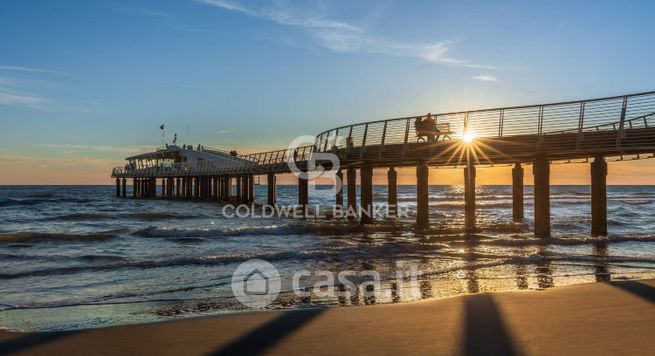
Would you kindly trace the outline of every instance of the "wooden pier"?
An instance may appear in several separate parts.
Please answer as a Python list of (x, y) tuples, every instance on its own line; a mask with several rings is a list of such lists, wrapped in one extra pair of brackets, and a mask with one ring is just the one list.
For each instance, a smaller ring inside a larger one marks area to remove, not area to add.
[[(360, 212), (361, 224), (372, 223), (374, 218), (370, 212), (373, 206), (373, 169), (388, 169), (388, 204), (395, 208), (397, 201), (397, 168), (416, 168), (417, 211), (416, 216), (417, 229), (429, 227), (429, 167), (463, 168), (465, 180), (465, 226), (468, 231), (476, 231), (475, 181), (477, 168), (502, 165), (512, 166), (513, 220), (520, 223), (524, 217), (524, 165), (532, 165), (534, 177), (534, 234), (541, 237), (550, 237), (550, 164), (580, 161), (590, 163), (592, 220), (591, 234), (607, 235), (607, 205), (606, 190), (607, 160), (652, 158), (655, 153), (655, 91), (620, 96), (567, 102), (466, 111), (431, 115), (442, 134), (435, 139), (425, 139), (414, 124), (424, 116), (416, 116), (360, 123), (336, 128), (317, 134), (315, 145), (231, 157), (221, 150), (199, 147), (198, 154), (213, 155), (227, 164), (216, 164), (210, 159), (200, 159), (194, 167), (183, 161), (162, 165), (158, 161), (171, 158), (170, 148), (129, 158), (131, 164), (113, 169), (112, 175), (116, 180), (116, 196), (127, 196), (127, 178), (132, 179), (132, 196), (137, 197), (155, 197), (157, 181), (161, 183), (161, 197), (246, 202), (254, 201), (254, 176), (267, 176), (268, 204), (276, 203), (276, 174), (289, 173), (291, 160), (302, 170), (313, 169), (307, 165), (311, 156), (318, 153), (331, 153), (337, 156), (341, 166), (346, 171), (347, 209)], [(300, 178), (298, 185), (298, 205), (307, 206), (309, 200), (307, 179)], [(334, 204), (344, 205), (343, 191), (338, 191)], [(356, 191), (357, 170), (360, 176), (359, 206)], [(330, 166), (330, 162), (317, 159), (318, 165)], [(340, 169), (336, 175), (344, 176)]]

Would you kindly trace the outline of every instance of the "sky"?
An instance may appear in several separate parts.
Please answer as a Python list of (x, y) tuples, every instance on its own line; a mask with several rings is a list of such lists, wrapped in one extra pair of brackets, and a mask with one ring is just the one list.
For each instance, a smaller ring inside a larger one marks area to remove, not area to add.
[[(57, 1), (4, 0), (0, 7), (0, 184), (111, 184), (110, 168), (124, 164), (124, 156), (151, 150), (163, 142), (159, 124), (165, 123), (168, 143), (177, 132), (179, 141), (247, 152), (284, 148), (298, 135), (313, 134), (344, 124), (419, 114), (599, 97), (655, 90), (655, 45), (652, 22), (655, 1), (579, 1), (328, 1), (136, 0)], [(655, 184), (655, 160), (610, 163), (609, 184)], [(588, 164), (556, 166), (552, 174), (553, 184), (589, 184)], [(508, 168), (479, 169), (478, 183), (506, 184), (512, 181)], [(463, 180), (461, 170), (432, 170), (430, 181), (435, 184), (459, 184)], [(406, 169), (400, 173), (400, 183), (414, 183), (415, 172)], [(376, 182), (383, 182), (384, 172), (376, 172)]]

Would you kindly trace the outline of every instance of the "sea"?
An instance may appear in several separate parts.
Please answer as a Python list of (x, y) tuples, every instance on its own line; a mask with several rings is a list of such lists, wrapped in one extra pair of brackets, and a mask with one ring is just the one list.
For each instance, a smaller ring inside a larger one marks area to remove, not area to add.
[[(327, 212), (306, 218), (255, 215), (238, 217), (226, 214), (225, 203), (210, 201), (116, 198), (114, 186), (0, 186), (0, 328), (15, 331), (42, 331), (73, 330), (252, 311), (236, 299), (232, 288), (233, 273), (240, 264), (255, 259), (270, 262), (278, 272), (282, 291), (265, 309), (319, 308), (405, 302), (492, 291), (540, 290), (557, 286), (655, 277), (655, 186), (608, 186), (608, 237), (590, 236), (590, 188), (586, 186), (551, 186), (552, 237), (535, 239), (532, 232), (533, 211), (532, 186), (525, 186), (525, 221), (513, 223), (511, 186), (476, 186), (478, 232), (465, 233), (463, 186), (430, 186), (430, 228), (415, 230), (416, 186), (398, 186), (398, 204), (405, 213), (400, 217), (377, 216), (373, 224), (363, 226), (352, 220), (336, 218), (328, 212), (334, 204), (334, 196), (310, 196), (310, 206)], [(355, 285), (365, 285), (373, 276), (365, 271), (375, 271), (379, 283), (361, 293), (353, 292), (346, 296), (316, 292), (316, 285), (333, 284), (336, 290), (344, 290), (337, 274), (348, 270)], [(278, 205), (289, 206), (297, 202), (297, 186), (278, 186)], [(387, 186), (374, 186), (374, 205), (386, 205)], [(266, 187), (257, 185), (254, 212), (266, 201)], [(298, 285), (306, 293), (296, 294)]]

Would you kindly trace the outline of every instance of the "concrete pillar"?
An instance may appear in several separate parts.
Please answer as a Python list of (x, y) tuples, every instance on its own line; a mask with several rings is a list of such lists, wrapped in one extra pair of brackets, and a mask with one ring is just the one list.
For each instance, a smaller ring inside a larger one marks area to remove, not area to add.
[(373, 174), (373, 170), (369, 163), (365, 162), (360, 171), (360, 195), (361, 199), (360, 222), (362, 224), (369, 224), (373, 222), (373, 186), (372, 182)]
[(512, 180), (513, 210), (513, 221), (518, 222), (522, 222), (524, 218), (524, 182), (523, 184), (524, 176), (524, 170), (521, 163), (517, 162), (512, 170)]
[[(347, 182), (348, 188), (347, 192), (348, 208), (348, 214), (352, 214), (357, 212), (356, 189), (356, 170), (352, 167), (347, 169)], [(352, 218), (352, 215), (349, 215), (349, 218)]]
[(187, 177), (184, 177), (180, 179), (182, 180), (181, 193), (182, 197), (186, 198), (187, 197), (187, 193), (188, 181)]
[(255, 198), (255, 192), (254, 177), (253, 175), (249, 175), (248, 180), (248, 197), (247, 201), (250, 202), (254, 202)]
[(267, 176), (267, 201), (269, 205), (274, 205), (276, 202), (276, 177), (274, 173), (268, 173)]
[(336, 205), (340, 207), (343, 207), (343, 174), (341, 170), (339, 169), (336, 174), (336, 176), (338, 179), (339, 186), (337, 187), (338, 189), (336, 193)]
[(200, 197), (200, 185), (201, 187), (200, 181), (200, 177), (198, 176), (199, 177), (195, 177), (194, 182), (195, 182), (194, 193), (194, 197), (197, 199), (201, 198)]
[(591, 222), (592, 225), (591, 230), (593, 236), (607, 236), (607, 185), (606, 181), (607, 171), (607, 163), (603, 156), (596, 156), (591, 164), (591, 213), (592, 217)]
[(178, 197), (182, 196), (181, 195), (181, 180), (178, 176), (178, 178), (175, 178), (175, 195)]
[(226, 177), (225, 180), (225, 200), (228, 201), (231, 199), (232, 193), (232, 181), (231, 177)]
[(138, 195), (138, 180), (137, 178), (133, 178), (133, 189), (132, 196), (135, 197)]
[(156, 191), (156, 178), (152, 177), (150, 180), (151, 188), (150, 193), (151, 191), (151, 197), (155, 197), (157, 196)]
[(388, 208), (389, 206), (388, 215), (391, 216), (397, 216), (397, 173), (394, 167), (390, 167), (388, 171)]
[(307, 178), (299, 177), (298, 180), (298, 205), (302, 208), (303, 214), (304, 215), (306, 215), (308, 206), (309, 195), (308, 188), (308, 180)]
[(549, 187), (549, 181), (550, 169), (548, 159), (544, 156), (538, 156), (533, 164), (534, 182), (534, 222), (535, 236), (540, 237), (550, 237), (550, 210)]
[(429, 225), (429, 170), (427, 165), (422, 164), (417, 167), (417, 199), (416, 224), (417, 228), (427, 228)]
[(116, 196), (119, 197), (121, 196), (121, 193), (120, 178), (116, 178), (115, 182), (116, 184)]
[(161, 194), (162, 196), (166, 196), (167, 189), (166, 180), (165, 178), (162, 178), (161, 187)]
[(240, 201), (244, 201), (243, 194), (243, 182), (244, 178), (242, 176), (238, 176), (235, 178), (236, 182), (236, 198)]
[(466, 231), (471, 232), (475, 231), (476, 227), (476, 205), (475, 201), (476, 197), (475, 192), (476, 168), (470, 160), (465, 169), (464, 168), (465, 182), (465, 227)]
[(125, 197), (127, 196), (127, 189), (126, 184), (127, 186), (127, 180), (126, 178), (122, 178), (122, 196)]
[(218, 176), (214, 176), (213, 179), (213, 194), (212, 196), (214, 200), (217, 200), (219, 197), (219, 178)]

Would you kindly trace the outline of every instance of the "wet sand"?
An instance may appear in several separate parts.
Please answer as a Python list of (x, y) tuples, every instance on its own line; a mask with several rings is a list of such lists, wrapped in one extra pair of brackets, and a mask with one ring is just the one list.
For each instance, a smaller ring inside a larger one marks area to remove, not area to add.
[(537, 291), (487, 293), (401, 304), (275, 312), (257, 312), (139, 325), (135, 325), (71, 332), (47, 333), (18, 333), (0, 332), (0, 353), (49, 354), (92, 354), (96, 355), (139, 354), (179, 355), (184, 354), (208, 354), (225, 355), (262, 353), (283, 355), (310, 354), (458, 354), (468, 355), (491, 354), (610, 354), (633, 355), (655, 354), (655, 344), (651, 341), (655, 333), (655, 280), (647, 280), (577, 285)]

